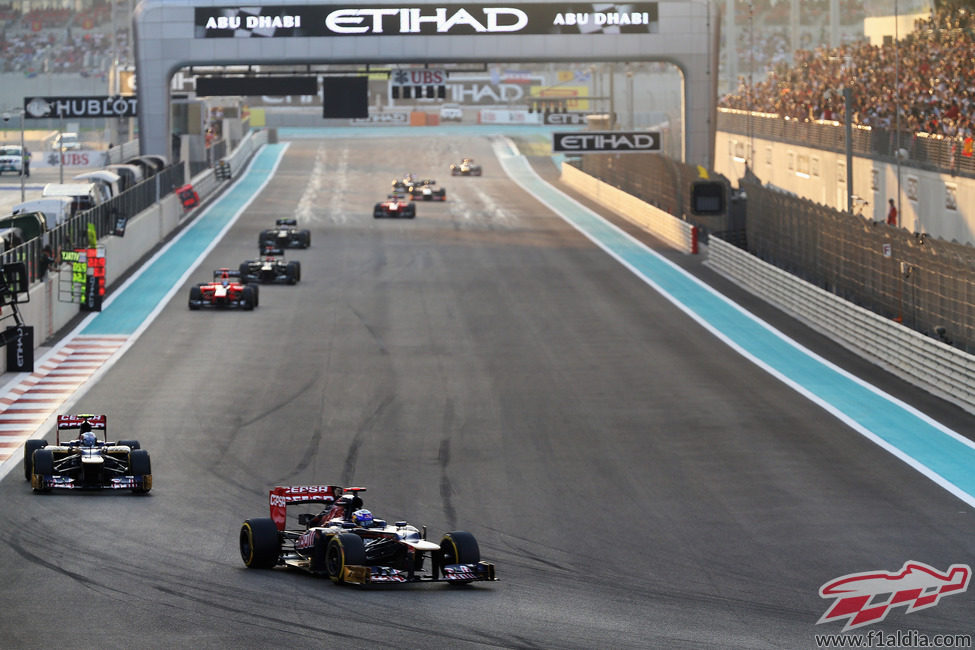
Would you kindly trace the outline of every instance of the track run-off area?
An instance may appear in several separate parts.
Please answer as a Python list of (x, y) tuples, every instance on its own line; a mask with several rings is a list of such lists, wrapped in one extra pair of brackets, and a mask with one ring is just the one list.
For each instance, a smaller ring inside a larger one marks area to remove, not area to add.
[[(78, 342), (112, 341), (85, 376), (17, 426), (22, 438), (47, 435), (57, 411), (107, 413), (111, 438), (138, 438), (153, 457), (154, 488), (150, 495), (31, 494), (16, 451), (2, 464), (0, 566), (8, 580), (0, 620), (13, 646), (132, 641), (135, 631), (149, 647), (340, 643), (353, 647), (393, 642), (419, 647), (606, 647), (719, 647), (814, 647), (814, 634), (840, 630), (816, 623), (832, 601), (819, 597), (819, 586), (846, 573), (898, 569), (909, 559), (939, 568), (972, 561), (975, 449), (970, 418), (931, 398), (910, 399), (910, 390), (780, 316), (751, 313), (697, 267), (555, 184), (551, 160), (522, 156), (516, 145), (542, 136), (516, 131), (511, 139), (473, 129), (430, 132), (390, 129), (280, 129), (282, 144), (266, 146), (230, 188), (36, 364), (55, 378)], [(267, 490), (275, 484), (366, 484), (365, 504), (379, 516), (474, 533), (502, 581), (470, 588), (344, 589), (304, 575), (245, 570), (236, 549), (236, 530), (245, 518), (267, 515)], [(263, 286), (256, 311), (188, 311), (188, 286), (256, 255), (257, 232), (288, 215), (312, 231), (312, 247), (286, 253), (303, 264), (298, 286)], [(437, 179), (448, 191), (445, 203), (418, 203), (416, 220), (373, 219), (372, 206), (404, 172)], [(961, 593), (922, 613), (895, 607), (878, 629), (915, 629), (931, 634), (970, 633), (971, 595)], [(451, 178), (448, 165), (470, 155), (485, 166), (480, 178)], [(31, 390), (20, 376), (7, 383), (8, 409)], [(114, 612), (97, 630), (85, 625), (89, 611)], [(60, 625), (25, 625), (55, 608)]]

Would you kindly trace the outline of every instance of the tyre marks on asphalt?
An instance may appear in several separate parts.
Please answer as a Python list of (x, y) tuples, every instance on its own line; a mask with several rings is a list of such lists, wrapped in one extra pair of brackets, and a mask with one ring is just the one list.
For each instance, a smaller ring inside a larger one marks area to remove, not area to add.
[(49, 355), (36, 370), (11, 389), (0, 401), (0, 463), (6, 460), (51, 417), (59, 412), (61, 408), (91, 376), (95, 374), (128, 340), (128, 336), (77, 335)]

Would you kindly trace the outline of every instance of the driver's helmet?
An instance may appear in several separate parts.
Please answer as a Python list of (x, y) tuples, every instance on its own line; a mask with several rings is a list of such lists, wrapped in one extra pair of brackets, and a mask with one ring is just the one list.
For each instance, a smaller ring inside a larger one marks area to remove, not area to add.
[(91, 447), (95, 446), (97, 442), (97, 438), (94, 433), (89, 431), (81, 434), (81, 446)]
[(357, 526), (368, 527), (373, 524), (373, 515), (368, 509), (358, 509), (353, 514), (353, 520)]

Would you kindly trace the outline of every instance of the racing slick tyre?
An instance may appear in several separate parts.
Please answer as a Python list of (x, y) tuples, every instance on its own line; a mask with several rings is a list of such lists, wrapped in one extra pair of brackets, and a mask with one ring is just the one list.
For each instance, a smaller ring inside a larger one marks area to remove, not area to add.
[(403, 216), (410, 219), (415, 218), (416, 214), (416, 209), (415, 205), (411, 204), (405, 208), (403, 212)]
[(46, 447), (48, 443), (46, 440), (38, 439), (29, 439), (25, 442), (24, 457), (24, 463), (25, 479), (29, 481), (33, 473), (34, 462), (33, 461), (34, 452), (39, 449)]
[(151, 463), (148, 451), (141, 449), (133, 449), (129, 455), (129, 471), (132, 476), (142, 479), (142, 487), (132, 488), (132, 493), (143, 494), (148, 493), (151, 489), (152, 480), (151, 473)]
[(241, 302), (243, 310), (253, 310), (256, 305), (257, 297), (252, 286), (248, 285), (243, 288), (242, 293)]
[(266, 245), (273, 245), (276, 239), (276, 231), (272, 230), (265, 230), (260, 233), (258, 243), (258, 250), (262, 251)]
[(238, 269), (240, 276), (240, 282), (245, 283), (249, 282), (250, 274), (250, 267), (251, 261), (249, 260), (245, 262), (240, 264)]
[(272, 518), (256, 518), (246, 520), (241, 527), (239, 541), (241, 557), (246, 567), (257, 569), (271, 569), (277, 564), (280, 554), (280, 538), (278, 530)]
[(247, 287), (250, 287), (253, 291), (254, 303), (254, 307), (259, 307), (259, 298), (260, 288), (259, 284), (253, 283), (248, 283)]
[[(36, 450), (33, 455), (33, 461), (32, 476), (49, 476), (54, 474), (53, 452), (48, 449), (41, 448)], [(51, 488), (35, 488), (34, 491), (39, 493), (44, 492), (49, 492)]]
[[(454, 531), (444, 535), (440, 543), (443, 565), (458, 564), (477, 564), (480, 560), (479, 547), (475, 538), (471, 533), (464, 531)], [(466, 584), (470, 581), (452, 581), (448, 584)]]
[(344, 582), (344, 570), (346, 566), (364, 565), (366, 560), (364, 543), (361, 537), (353, 533), (342, 533), (333, 536), (329, 542), (325, 552), (325, 570), (333, 582), (340, 584)]
[(374, 218), (379, 218), (383, 217), (383, 210), (380, 203), (379, 205), (378, 203), (374, 206), (374, 210), (373, 214)]
[(298, 240), (300, 247), (305, 248), (310, 247), (310, 242), (311, 236), (310, 231), (306, 230), (301, 230), (298, 234)]
[(142, 448), (138, 440), (120, 440), (115, 444), (122, 446), (126, 446), (130, 447), (130, 450), (137, 450)]
[(293, 285), (297, 283), (300, 278), (300, 267), (298, 266), (298, 262), (293, 261), (288, 263), (286, 269), (286, 275), (288, 284)]
[(196, 286), (190, 288), (188, 307), (192, 310), (199, 310), (202, 302), (202, 291), (200, 287)]

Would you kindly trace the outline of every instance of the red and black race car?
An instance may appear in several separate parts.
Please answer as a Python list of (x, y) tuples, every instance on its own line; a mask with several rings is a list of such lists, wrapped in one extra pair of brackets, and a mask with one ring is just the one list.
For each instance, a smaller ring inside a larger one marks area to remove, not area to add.
[(222, 268), (213, 272), (214, 281), (205, 283), (200, 283), (190, 288), (188, 305), (190, 310), (197, 310), (205, 306), (220, 308), (240, 308), (246, 310), (251, 310), (258, 306), (259, 298), (259, 285), (253, 284), (243, 284), (239, 281), (240, 271)]
[[(129, 489), (136, 493), (148, 493), (152, 486), (151, 462), (148, 452), (141, 448), (138, 440), (120, 440), (112, 443), (107, 440), (107, 415), (80, 414), (76, 415), (57, 415), (56, 444), (50, 446), (46, 440), (30, 439), (25, 442), (24, 463), (25, 474), (35, 492), (42, 493), (55, 489)], [(77, 439), (61, 441), (60, 433), (67, 430), (79, 430)]]
[(258, 246), (260, 251), (269, 246), (277, 248), (308, 248), (310, 244), (310, 231), (306, 229), (297, 229), (297, 219), (291, 218), (280, 218), (275, 221), (275, 228), (261, 231)]
[[(274, 487), (269, 493), (270, 517), (249, 519), (243, 523), (239, 536), (240, 553), (245, 566), (252, 568), (290, 567), (329, 577), (333, 582), (356, 584), (440, 582), (456, 585), (495, 580), (494, 564), (481, 561), (477, 541), (468, 531), (447, 532), (438, 544), (427, 540), (425, 526), (422, 531), (402, 520), (390, 524), (364, 509), (360, 494), (365, 488), (322, 485)], [(316, 512), (297, 514), (297, 528), (287, 528), (287, 509), (288, 505), (315, 506)]]
[(405, 197), (399, 194), (394, 193), (389, 195), (385, 201), (375, 204), (374, 209), (374, 218), (390, 217), (399, 218), (415, 218), (415, 204), (411, 201), (407, 201)]

